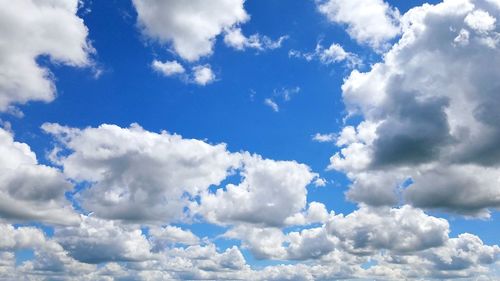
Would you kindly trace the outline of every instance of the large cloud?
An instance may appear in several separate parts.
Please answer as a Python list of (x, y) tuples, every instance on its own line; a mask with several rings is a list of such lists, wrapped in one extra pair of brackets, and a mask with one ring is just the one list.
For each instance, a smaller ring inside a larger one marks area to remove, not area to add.
[(350, 115), (361, 114), (366, 120), (356, 128), (345, 127), (337, 144), (342, 147), (341, 152), (332, 157), (330, 168), (345, 171), (354, 183), (347, 196), (353, 200), (374, 205), (389, 205), (398, 203), (398, 190), (403, 192), (406, 201), (416, 206), (442, 209), (470, 215), (487, 216), (490, 208), (498, 208), (500, 204), (500, 191), (498, 187), (500, 150), (497, 145), (500, 140), (500, 130), (497, 106), (500, 73), (497, 66), (500, 62), (496, 18), (500, 13), (499, 7), (488, 1), (445, 1), (436, 5), (425, 5), (412, 9), (402, 16), (403, 34), (401, 40), (385, 54), (383, 62), (375, 64), (369, 72), (353, 71), (342, 86), (344, 99)]
[[(182, 220), (187, 213), (185, 208), (190, 207), (193, 215), (199, 214), (212, 222), (223, 224), (240, 221), (273, 225), (282, 225), (287, 218), (301, 212), (306, 206), (307, 186), (316, 176), (307, 166), (291, 161), (277, 161), (265, 159), (257, 155), (251, 155), (247, 152), (233, 153), (228, 152), (224, 144), (212, 145), (199, 140), (187, 139), (164, 132), (160, 134), (146, 131), (137, 125), (133, 125), (129, 128), (123, 128), (113, 125), (102, 125), (98, 128), (74, 129), (54, 124), (45, 124), (42, 129), (54, 135), (69, 154), (58, 158), (56, 162), (63, 166), (65, 176), (80, 182), (90, 182), (90, 188), (81, 192), (77, 199), (86, 210), (93, 212), (99, 217), (140, 223)], [(209, 187), (218, 187), (223, 181), (238, 173), (243, 180), (238, 185), (230, 184), (214, 192), (209, 191)]]
[(399, 34), (399, 12), (390, 6), (382, 0), (317, 0), (318, 9), (323, 14), (331, 21), (337, 23), (347, 25), (347, 31), (352, 38), (359, 42), (368, 44), (377, 49), (383, 48), (389, 40)]
[(14, 141), (12, 134), (5, 130), (0, 128), (0, 217), (12, 221), (39, 221), (60, 224), (69, 224), (78, 223), (79, 219), (74, 212), (69, 201), (65, 199), (65, 192), (70, 190), (73, 187), (67, 182), (62, 174), (57, 169), (43, 165), (37, 163), (36, 155), (32, 152), (27, 144)]
[(196, 0), (187, 2), (180, 0), (133, 0), (133, 2), (138, 14), (138, 20), (144, 34), (153, 39), (157, 40), (162, 43), (172, 43), (172, 46), (176, 53), (184, 59), (191, 61), (197, 60), (201, 57), (212, 54), (215, 37), (223, 32), (223, 31), (248, 20), (249, 16), (244, 9), (244, 0), (216, 0), (212, 1)]
[(89, 65), (88, 53), (93, 51), (87, 40), (88, 31), (82, 19), (76, 16), (79, 0), (20, 0), (16, 1), (0, 0), (0, 111), (10, 110), (13, 104), (21, 104), (31, 101), (41, 101), (48, 102), (54, 99), (55, 89), (52, 76), (48, 69), (39, 66), (36, 60), (39, 56), (47, 56), (54, 62), (80, 67)]

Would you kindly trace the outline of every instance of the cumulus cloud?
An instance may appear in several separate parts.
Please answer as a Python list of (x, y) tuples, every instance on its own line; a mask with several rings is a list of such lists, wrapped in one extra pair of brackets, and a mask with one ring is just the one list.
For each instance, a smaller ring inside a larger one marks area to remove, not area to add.
[(201, 86), (204, 86), (211, 83), (215, 81), (216, 77), (210, 66), (211, 65), (199, 65), (192, 68), (193, 73), (192, 76), (192, 82)]
[(181, 0), (132, 0), (138, 14), (138, 22), (143, 34), (162, 43), (171, 43), (173, 50), (182, 58), (189, 61), (195, 61), (204, 56), (212, 54), (216, 36), (220, 34), (226, 29), (247, 21), (250, 18), (244, 8), (244, 0), (217, 0), (208, 2), (201, 0), (190, 1), (189, 4)]
[(87, 39), (88, 31), (81, 18), (76, 15), (78, 8), (78, 0), (59, 1), (47, 0), (25, 0), (13, 1), (1, 0), (0, 16), (1, 20), (0, 25), (0, 111), (10, 111), (15, 104), (22, 104), (32, 101), (50, 102), (54, 99), (56, 90), (51, 72), (46, 68), (38, 64), (36, 60), (40, 56), (48, 56), (52, 62), (78, 67), (88, 66), (90, 63), (88, 55), (94, 51)]
[[(77, 194), (76, 199), (87, 210), (102, 218), (131, 222), (146, 223), (168, 222), (182, 219), (195, 214), (201, 215), (210, 221), (223, 224), (239, 221), (276, 225), (280, 225), (288, 217), (302, 211), (306, 206), (307, 187), (317, 176), (308, 166), (291, 161), (274, 161), (244, 152), (236, 153), (227, 152), (225, 144), (212, 145), (199, 140), (187, 139), (166, 132), (156, 133), (147, 131), (136, 124), (124, 129), (114, 125), (102, 125), (96, 128), (76, 129), (53, 124), (44, 124), (43, 129), (54, 136), (60, 143), (62, 154), (54, 159), (62, 167), (66, 176), (78, 182), (88, 182), (91, 186)], [(218, 187), (228, 176), (237, 174), (242, 178), (240, 184), (230, 184), (213, 192), (209, 191), (209, 187)], [(187, 206), (191, 208), (191, 213), (186, 211)], [(197, 197), (201, 203), (196, 203)]]
[(499, 7), (487, 1), (447, 1), (434, 5), (426, 5), (412, 9), (400, 18), (403, 28), (402, 39), (386, 53), (383, 61), (374, 65), (370, 71), (364, 73), (354, 70), (342, 86), (344, 101), (350, 116), (360, 114), (366, 120), (355, 128), (348, 125), (341, 133), (347, 137), (337, 143), (342, 150), (331, 158), (330, 168), (346, 172), (353, 182), (347, 196), (353, 200), (373, 205), (397, 205), (399, 192), (407, 202), (415, 206), (445, 210), (473, 216), (488, 216), (490, 209), (500, 207), (498, 183), (500, 176), (498, 168), (500, 151), (496, 145), (500, 137), (496, 110), (499, 72), (496, 66), (500, 57), (498, 52), (496, 18), (500, 13)]
[(282, 36), (274, 41), (269, 37), (258, 34), (254, 34), (249, 37), (247, 37), (242, 33), (241, 28), (233, 28), (226, 31), (224, 37), (224, 43), (228, 46), (233, 48), (237, 50), (243, 50), (249, 48), (256, 49), (261, 51), (266, 50), (271, 50), (276, 49), (281, 47), (284, 40), (288, 39), (288, 36)]
[(227, 152), (224, 144), (213, 145), (197, 140), (184, 139), (177, 135), (172, 135), (166, 132), (158, 133), (149, 132), (135, 124), (128, 128), (123, 128), (113, 125), (102, 125), (96, 128), (87, 128), (82, 130), (64, 127), (57, 124), (44, 124), (43, 129), (57, 138), (61, 143), (63, 149), (69, 150), (70, 154), (59, 158), (58, 162), (63, 166), (65, 175), (77, 181), (85, 181), (93, 183), (91, 188), (80, 193), (78, 197), (84, 208), (103, 218), (142, 222), (147, 221), (168, 221), (183, 218), (183, 209), (189, 199), (184, 196), (185, 193), (196, 194), (212, 185), (217, 185), (228, 176), (230, 169), (239, 163), (238, 157)]
[(316, 133), (316, 134), (312, 136), (312, 140), (318, 142), (322, 143), (329, 142), (333, 142), (336, 140), (337, 136), (335, 133), (330, 133), (326, 134)]
[(152, 63), (152, 68), (156, 71), (164, 75), (165, 76), (171, 76), (184, 73), (185, 71), (184, 67), (178, 62), (176, 61), (170, 61), (162, 62), (158, 60), (154, 60)]
[(0, 128), (0, 217), (12, 221), (22, 222), (23, 221), (40, 221), (59, 224), (69, 224), (78, 223), (79, 219), (73, 210), (69, 201), (65, 200), (65, 192), (72, 190), (72, 185), (66, 181), (64, 177), (57, 169), (39, 164), (38, 163), (35, 155), (27, 144), (14, 141), (13, 136), (10, 132)]
[(314, 51), (315, 52), (308, 52), (304, 53), (300, 51), (294, 50), (289, 50), (289, 57), (302, 58), (308, 61), (317, 60), (323, 64), (328, 65), (335, 63), (345, 62), (349, 68), (354, 68), (362, 64), (361, 59), (356, 55), (352, 53), (345, 51), (343, 47), (337, 43), (333, 43), (327, 48), (318, 43)]
[(79, 261), (91, 264), (97, 264), (103, 262), (143, 261), (151, 257), (150, 251), (151, 247), (148, 241), (139, 228), (121, 226), (117, 223), (112, 221), (89, 217), (84, 216), (80, 225), (56, 228), (54, 239), (67, 250), (72, 257)]
[(291, 161), (277, 161), (261, 158), (260, 156), (246, 154), (242, 157), (243, 163), (240, 174), (243, 179), (238, 185), (228, 184), (224, 189), (218, 189), (216, 193), (206, 193), (201, 196), (201, 202), (198, 212), (204, 214), (208, 221), (216, 223), (233, 222), (239, 221), (260, 224), (278, 226), (283, 225), (284, 221), (290, 216), (300, 212), (306, 207), (307, 186), (316, 176), (308, 166)]
[(328, 18), (331, 22), (346, 25), (348, 34), (359, 43), (368, 44), (376, 49), (383, 49), (388, 41), (398, 35), (400, 31), (399, 26), (399, 13), (397, 9), (393, 8), (388, 4), (382, 0), (317, 0), (318, 10)]

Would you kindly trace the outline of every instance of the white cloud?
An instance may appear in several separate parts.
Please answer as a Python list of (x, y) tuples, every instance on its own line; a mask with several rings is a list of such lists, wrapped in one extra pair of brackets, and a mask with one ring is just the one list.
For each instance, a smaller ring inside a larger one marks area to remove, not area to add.
[(58, 138), (63, 148), (69, 150), (70, 155), (61, 157), (57, 160), (64, 168), (65, 175), (77, 181), (87, 181), (93, 183), (92, 188), (81, 192), (77, 200), (81, 201), (83, 207), (102, 218), (141, 222), (150, 221), (166, 222), (183, 218), (183, 209), (189, 199), (183, 196), (186, 192), (194, 195), (212, 185), (217, 185), (228, 176), (230, 169), (239, 163), (238, 157), (227, 152), (224, 144), (212, 145), (198, 140), (184, 139), (179, 136), (163, 132), (159, 134), (146, 131), (136, 124), (127, 129), (112, 125), (102, 125), (97, 128), (73, 129), (54, 124), (44, 124), (42, 129)]
[(481, 10), (475, 10), (467, 15), (464, 20), (467, 25), (471, 28), (479, 32), (486, 32), (491, 31), (495, 29), (496, 18), (492, 17), (488, 12)]
[(204, 56), (212, 54), (215, 38), (226, 29), (245, 22), (250, 18), (244, 8), (244, 0), (216, 0), (212, 1), (196, 0), (187, 2), (180, 0), (132, 0), (137, 11), (139, 24), (143, 33), (147, 36), (162, 43), (171, 43), (174, 51), (181, 57), (189, 61), (195, 61)]
[[(223, 224), (240, 221), (265, 224), (280, 225), (288, 217), (302, 211), (306, 205), (307, 185), (317, 177), (307, 166), (293, 161), (274, 161), (244, 152), (236, 153), (228, 152), (224, 144), (212, 145), (202, 141), (189, 139), (163, 132), (159, 134), (147, 131), (135, 124), (128, 128), (122, 128), (112, 125), (102, 125), (97, 128), (73, 129), (54, 124), (44, 124), (43, 129), (57, 138), (61, 146), (55, 150), (60, 151), (66, 156), (56, 156), (56, 162), (64, 168), (64, 174), (75, 181), (92, 183), (90, 188), (80, 192), (76, 198), (83, 208), (94, 213), (98, 217), (146, 224), (182, 220), (187, 216), (200, 214), (210, 221)], [(239, 184), (227, 184), (225, 190), (219, 189), (214, 193), (207, 191), (212, 186), (218, 187), (223, 180), (236, 173), (243, 178)], [(195, 203), (191, 199), (200, 195), (200, 204)], [(192, 213), (186, 213), (185, 207), (190, 207)]]
[(78, 67), (88, 66), (90, 64), (88, 54), (94, 51), (87, 40), (88, 31), (81, 18), (76, 15), (78, 8), (78, 0), (59, 1), (49, 0), (23, 0), (15, 1), (1, 0), (0, 5), (0, 16), (2, 20), (0, 24), (0, 111), (10, 111), (13, 105), (34, 101), (50, 102), (54, 99), (56, 90), (51, 72), (47, 69), (37, 64), (36, 59), (42, 55), (48, 56), (52, 62)]
[(14, 141), (12, 134), (0, 128), (0, 217), (10, 220), (19, 222), (26, 221), (40, 221), (59, 224), (71, 224), (78, 223), (79, 219), (73, 210), (69, 201), (65, 200), (65, 192), (71, 190), (72, 186), (66, 181), (64, 177), (57, 169), (43, 165), (38, 164), (36, 157), (27, 144)]
[(445, 1), (436, 5), (426, 5), (412, 9), (401, 17), (403, 32), (401, 40), (386, 53), (382, 62), (375, 64), (369, 72), (361, 73), (355, 69), (342, 85), (343, 98), (350, 116), (360, 114), (366, 120), (356, 127), (345, 127), (337, 144), (342, 150), (331, 158), (330, 168), (344, 171), (353, 182), (348, 197), (352, 200), (373, 205), (396, 205), (401, 197), (414, 206), (449, 211), (467, 215), (487, 217), (491, 209), (500, 208), (498, 181), (500, 172), (497, 166), (500, 153), (497, 144), (500, 137), (499, 117), (497, 111), (500, 73), (497, 66), (500, 61), (498, 45), (498, 31), (494, 18), (500, 14), (499, 8), (482, 1), (465, 0), (461, 1)]
[(275, 226), (283, 225), (288, 217), (300, 212), (306, 207), (307, 186), (317, 175), (311, 172), (308, 166), (291, 161), (276, 161), (262, 158), (256, 155), (243, 154), (242, 159), (243, 164), (240, 174), (243, 179), (239, 184), (228, 184), (224, 189), (219, 189), (214, 193), (203, 193), (200, 199), (200, 205), (197, 211), (202, 214), (209, 222), (225, 224), (239, 222), (243, 222)]
[(336, 138), (337, 140), (337, 135), (334, 133), (324, 134), (316, 133), (312, 138), (314, 141), (322, 143), (327, 142), (335, 142)]
[(336, 43), (332, 43), (329, 47), (325, 49), (319, 42), (316, 47), (314, 52), (309, 52), (305, 53), (295, 50), (289, 50), (289, 56), (291, 57), (302, 58), (308, 61), (317, 60), (323, 64), (328, 65), (335, 63), (345, 62), (349, 68), (354, 68), (362, 64), (361, 59), (356, 55), (352, 53), (345, 51), (343, 47)]
[(175, 244), (194, 245), (199, 244), (200, 239), (189, 230), (184, 230), (179, 227), (171, 226), (167, 226), (165, 227), (152, 227), (149, 229), (149, 233), (151, 236), (152, 243), (159, 249), (165, 248), (169, 245)]
[(268, 106), (275, 112), (279, 112), (279, 106), (276, 102), (269, 98), (267, 98), (264, 100), (264, 104)]
[(101, 262), (105, 262), (114, 261), (118, 262), (125, 261), (140, 261), (145, 260), (151, 257), (150, 250), (150, 244), (139, 228), (120, 226), (117, 222), (90, 217), (83, 216), (82, 221), (80, 225), (61, 228), (56, 228), (54, 239), (66, 249), (72, 257), (79, 261), (91, 264), (97, 264)]
[(211, 83), (215, 81), (216, 77), (211, 68), (210, 65), (199, 65), (194, 67), (193, 66), (192, 72), (193, 70), (193, 74), (192, 82), (202, 86), (204, 86)]
[(226, 30), (224, 37), (224, 43), (228, 46), (234, 48), (238, 50), (243, 50), (247, 48), (251, 48), (263, 51), (264, 50), (271, 50), (276, 49), (281, 47), (284, 40), (288, 39), (288, 36), (282, 36), (274, 41), (267, 36), (263, 36), (259, 34), (254, 34), (248, 37), (242, 34), (241, 28), (237, 27)]
[(318, 10), (327, 17), (330, 21), (341, 24), (346, 24), (349, 35), (358, 42), (368, 44), (376, 49), (383, 49), (387, 42), (399, 34), (399, 14), (398, 10), (391, 7), (382, 0), (317, 0)]
[(156, 71), (164, 75), (165, 76), (171, 76), (184, 73), (185, 71), (184, 67), (178, 62), (176, 61), (169, 61), (163, 62), (156, 60), (155, 59), (152, 63), (152, 68)]

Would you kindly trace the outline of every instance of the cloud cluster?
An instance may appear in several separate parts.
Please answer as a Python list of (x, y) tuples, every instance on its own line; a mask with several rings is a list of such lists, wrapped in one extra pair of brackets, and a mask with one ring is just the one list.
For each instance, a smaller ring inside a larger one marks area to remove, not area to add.
[[(184, 139), (180, 136), (162, 132), (160, 134), (147, 131), (135, 123), (129, 128), (123, 128), (113, 125), (102, 125), (96, 128), (77, 129), (65, 127), (57, 124), (44, 124), (43, 129), (54, 136), (61, 145), (54, 150), (61, 153), (54, 160), (63, 167), (64, 175), (75, 181), (89, 183), (90, 187), (78, 194), (77, 199), (83, 208), (102, 218), (139, 223), (150, 222), (169, 222), (196, 215), (201, 215), (210, 221), (223, 224), (238, 221), (280, 225), (289, 217), (301, 212), (306, 206), (307, 186), (318, 176), (305, 165), (290, 161), (279, 161), (264, 159), (258, 155), (252, 155), (247, 152), (233, 153), (227, 151), (224, 144), (212, 145), (202, 141), (191, 139)], [(227, 183), (223, 188), (219, 188), (223, 181), (238, 174), (241, 179), (240, 183)], [(211, 187), (218, 188), (215, 192), (211, 191)]]
[(394, 205), (402, 200), (418, 207), (438, 209), (474, 216), (488, 216), (490, 210), (500, 208), (500, 191), (498, 184), (500, 178), (498, 141), (500, 133), (497, 105), (499, 84), (497, 78), (500, 74), (497, 67), (500, 58), (496, 20), (500, 13), (499, 7), (489, 0), (447, 1), (434, 5), (426, 5), (414, 8), (401, 17), (402, 37), (385, 55), (383, 61), (374, 65), (370, 71), (364, 73), (354, 70), (342, 86), (344, 102), (350, 115), (361, 114), (365, 120), (357, 126), (345, 126), (336, 143), (342, 150), (331, 158), (330, 168), (346, 172), (353, 182), (347, 197), (355, 201), (373, 205)]
[(288, 39), (288, 36), (282, 36), (274, 41), (269, 37), (258, 34), (254, 34), (249, 37), (247, 37), (242, 33), (241, 28), (233, 28), (226, 31), (224, 37), (224, 43), (228, 46), (233, 48), (237, 50), (244, 50), (250, 48), (262, 51), (266, 50), (270, 50), (280, 48), (284, 40)]
[(399, 14), (398, 10), (393, 8), (388, 4), (382, 0), (317, 0), (318, 10), (327, 17), (328, 20), (335, 23), (346, 25), (348, 34), (359, 43), (368, 44), (374, 48), (379, 50), (383, 49), (387, 46), (387, 42), (399, 34)]
[(94, 51), (87, 38), (88, 31), (81, 18), (76, 15), (78, 8), (78, 0), (57, 1), (51, 0), (24, 0), (14, 1), (2, 0), (0, 12), (0, 69), (0, 111), (11, 111), (16, 104), (22, 104), (32, 101), (50, 102), (54, 99), (56, 90), (51, 72), (46, 68), (40, 65), (36, 60), (41, 56), (47, 56), (53, 62), (78, 67), (90, 66), (89, 55)]
[(289, 50), (289, 57), (302, 58), (307, 61), (311, 61), (316, 60), (320, 62), (325, 65), (344, 62), (349, 68), (354, 68), (362, 64), (362, 60), (356, 55), (352, 53), (345, 51), (343, 47), (337, 43), (333, 43), (327, 48), (318, 43), (314, 51), (315, 52), (306, 52), (306, 53), (295, 50)]
[[(313, 137), (317, 142), (334, 142), (340, 149), (331, 159), (329, 168), (344, 172), (352, 183), (346, 194), (359, 208), (347, 214), (338, 214), (308, 197), (309, 185), (323, 186), (327, 182), (308, 166), (294, 161), (275, 160), (245, 151), (230, 152), (224, 144), (212, 144), (205, 140), (189, 139), (164, 131), (158, 133), (149, 131), (136, 124), (127, 127), (105, 124), (96, 127), (74, 128), (46, 122), (41, 129), (54, 140), (54, 148), (48, 155), (53, 166), (43, 165), (29, 146), (16, 140), (8, 129), (0, 129), (0, 280), (314, 280), (369, 279), (393, 280), (465, 278), (482, 280), (497, 279), (500, 253), (498, 245), (485, 245), (479, 237), (468, 233), (450, 236), (450, 223), (423, 210), (433, 209), (473, 216), (486, 217), (500, 206), (500, 148), (500, 116), (498, 112), (500, 30), (497, 26), (500, 4), (498, 0), (447, 0), (435, 5), (426, 4), (412, 9), (403, 15), (381, 0), (317, 0), (318, 9), (331, 21), (345, 25), (350, 36), (384, 54), (381, 62), (374, 64), (368, 72), (353, 70), (341, 88), (349, 117), (359, 115), (364, 119), (357, 125), (345, 125), (338, 134), (318, 134)], [(79, 1), (73, 0), (19, 0), (7, 3), (0, 1), (0, 111), (12, 111), (12, 106), (34, 100), (49, 101), (54, 98), (55, 88), (49, 71), (36, 63), (38, 57), (47, 55), (52, 61), (74, 66), (87, 66), (92, 48), (87, 40), (88, 31), (77, 13)], [(261, 50), (279, 48), (285, 36), (275, 41), (258, 34), (244, 36), (239, 25), (249, 20), (242, 0), (191, 1), (171, 0), (133, 0), (141, 30), (145, 36), (171, 46), (183, 60), (192, 63), (212, 54), (216, 37), (222, 35), (227, 45), (238, 50), (250, 48)], [(217, 79), (209, 64), (190, 65), (191, 74), (180, 62), (154, 60), (151, 67), (164, 76), (185, 76), (188, 82), (206, 85)], [(336, 43), (327, 48), (319, 44), (313, 53), (291, 51), (290, 55), (327, 64), (345, 62), (352, 67), (362, 62)], [(276, 89), (265, 103), (275, 111), (301, 91), (300, 87)], [(221, 230), (213, 236), (201, 237), (189, 226), (198, 222)], [(248, 253), (257, 259), (273, 259), (271, 265), (253, 268), (245, 258)], [(399, 41), (389, 48), (388, 41), (401, 34)]]

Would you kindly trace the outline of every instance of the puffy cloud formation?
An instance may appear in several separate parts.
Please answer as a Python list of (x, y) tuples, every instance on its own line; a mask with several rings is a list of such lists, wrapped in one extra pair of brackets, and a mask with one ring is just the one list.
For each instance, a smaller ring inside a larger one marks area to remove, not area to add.
[(80, 225), (61, 228), (57, 228), (55, 232), (55, 240), (67, 250), (73, 258), (82, 262), (93, 264), (104, 262), (142, 261), (151, 257), (149, 241), (143, 236), (141, 230), (137, 228), (122, 226), (110, 220), (103, 220), (91, 217), (84, 216)]
[(477, 0), (447, 1), (434, 5), (425, 5), (411, 9), (401, 18), (403, 34), (399, 42), (386, 53), (382, 62), (375, 64), (369, 72), (364, 73), (354, 70), (342, 86), (344, 100), (350, 115), (361, 114), (366, 120), (356, 127), (348, 126), (343, 129), (337, 142), (342, 150), (332, 157), (330, 168), (345, 171), (354, 183), (347, 194), (350, 199), (372, 205), (391, 205), (398, 204), (400, 192), (406, 202), (418, 207), (433, 208), (474, 216), (488, 216), (489, 210), (500, 208), (500, 191), (498, 184), (500, 178), (498, 141), (500, 133), (497, 105), (500, 74), (497, 67), (500, 59), (496, 18), (500, 13), (499, 6), (490, 1)]
[(23, 104), (30, 101), (38, 101), (51, 102), (55, 96), (55, 88), (52, 75), (48, 69), (39, 65), (36, 60), (40, 56), (48, 56), (54, 62), (77, 67), (81, 67), (90, 65), (88, 56), (93, 50), (87, 39), (88, 31), (81, 18), (76, 15), (79, 0), (23, 0), (15, 1), (1, 0), (0, 5), (0, 46), (0, 111), (12, 110), (12, 106), (16, 104)]
[(305, 53), (295, 50), (289, 50), (289, 56), (291, 57), (302, 58), (308, 61), (317, 60), (323, 64), (327, 65), (335, 63), (345, 62), (348, 67), (353, 68), (357, 66), (363, 64), (360, 58), (354, 54), (346, 51), (344, 49), (342, 46), (336, 43), (331, 43), (330, 47), (326, 48), (319, 43), (318, 43), (316, 47), (314, 52), (309, 52)]
[(210, 66), (211, 65), (199, 65), (192, 68), (193, 73), (192, 76), (192, 82), (201, 86), (204, 86), (211, 83), (215, 81), (216, 77)]
[(238, 50), (243, 50), (247, 48), (251, 48), (263, 51), (264, 50), (270, 50), (280, 48), (284, 40), (288, 38), (288, 36), (282, 36), (274, 41), (267, 36), (263, 36), (259, 34), (254, 34), (248, 37), (242, 34), (241, 28), (236, 27), (231, 29), (227, 30), (224, 36), (224, 43), (228, 46)]
[(197, 0), (187, 3), (182, 0), (132, 0), (138, 14), (138, 21), (143, 33), (147, 36), (162, 43), (171, 43), (174, 51), (181, 57), (189, 61), (195, 61), (204, 56), (210, 55), (213, 51), (213, 47), (216, 36), (220, 34), (226, 29), (247, 21), (249, 17), (244, 8), (244, 0), (217, 0), (211, 1)]
[[(212, 145), (199, 140), (187, 139), (165, 132), (157, 133), (149, 132), (135, 124), (128, 128), (122, 128), (112, 125), (102, 125), (97, 128), (76, 129), (61, 126), (57, 124), (44, 124), (43, 129), (57, 138), (63, 151), (68, 152), (54, 160), (62, 166), (66, 176), (76, 181), (89, 183), (90, 187), (78, 194), (77, 199), (85, 209), (102, 218), (141, 223), (148, 222), (167, 222), (181, 219), (191, 215), (201, 215), (210, 221), (223, 224), (239, 221), (272, 225), (282, 225), (288, 217), (301, 212), (306, 206), (307, 186), (318, 176), (305, 165), (290, 161), (274, 161), (244, 152), (240, 153), (229, 153), (224, 144)], [(223, 180), (236, 173), (242, 178), (240, 184), (228, 184), (214, 192), (209, 191), (209, 187), (219, 187)], [(185, 210), (186, 206), (191, 208), (191, 214)], [(196, 197), (200, 203), (195, 202)]]
[(155, 59), (152, 63), (152, 68), (156, 71), (160, 73), (165, 76), (171, 76), (184, 73), (185, 71), (184, 67), (178, 62), (176, 61), (169, 61), (163, 62), (156, 60)]
[(66, 181), (64, 177), (57, 169), (39, 164), (38, 163), (35, 155), (27, 144), (14, 141), (12, 134), (5, 130), (0, 128), (0, 218), (15, 222), (38, 221), (60, 224), (71, 224), (78, 223), (79, 219), (72, 209), (70, 202), (65, 199), (65, 192), (72, 189), (72, 185)]
[(399, 26), (399, 14), (398, 10), (390, 7), (387, 3), (382, 0), (317, 0), (318, 10), (323, 14), (331, 21), (337, 23), (347, 25), (347, 31), (351, 37), (360, 43), (364, 43), (368, 44), (376, 49), (382, 49), (388, 41), (398, 35), (400, 31)]

